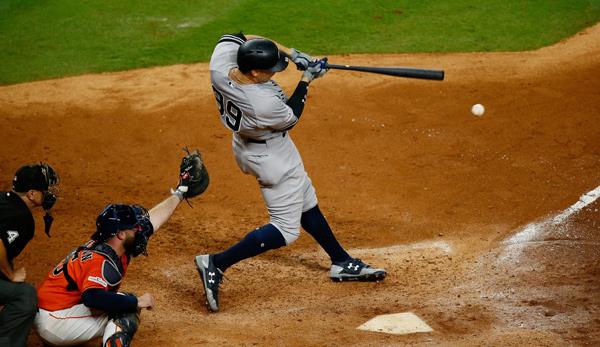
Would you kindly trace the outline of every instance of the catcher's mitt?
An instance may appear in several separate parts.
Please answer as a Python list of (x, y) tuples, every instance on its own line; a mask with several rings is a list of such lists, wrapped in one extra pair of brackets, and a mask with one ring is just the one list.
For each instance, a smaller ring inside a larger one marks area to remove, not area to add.
[(181, 191), (184, 198), (191, 198), (202, 194), (207, 188), (209, 184), (209, 177), (208, 172), (203, 162), (200, 154), (198, 150), (195, 150), (191, 152), (186, 148), (184, 148), (187, 154), (182, 159), (180, 166), (180, 180), (177, 190)]

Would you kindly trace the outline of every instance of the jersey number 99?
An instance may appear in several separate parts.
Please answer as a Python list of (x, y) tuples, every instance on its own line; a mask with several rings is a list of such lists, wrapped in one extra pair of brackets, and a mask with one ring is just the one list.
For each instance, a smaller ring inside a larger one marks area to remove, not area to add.
[(225, 116), (225, 120), (228, 127), (233, 131), (237, 132), (240, 127), (243, 114), (240, 108), (236, 105), (230, 100), (225, 101), (225, 100), (221, 92), (219, 92), (213, 85), (212, 87), (217, 103), (218, 109), (221, 116)]

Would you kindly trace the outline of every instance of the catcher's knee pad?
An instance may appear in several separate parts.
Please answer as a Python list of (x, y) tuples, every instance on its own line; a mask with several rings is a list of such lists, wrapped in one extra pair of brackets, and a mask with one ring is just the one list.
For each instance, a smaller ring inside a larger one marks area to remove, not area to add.
[(139, 312), (133, 312), (131, 313), (116, 314), (111, 317), (111, 322), (119, 329), (115, 333), (108, 337), (103, 347), (130, 347), (132, 339), (138, 328), (140, 320), (139, 319)]
[(129, 334), (122, 331), (116, 333), (109, 337), (107, 341), (105, 342), (104, 347), (130, 347), (131, 345), (132, 338)]
[(117, 314), (112, 316), (112, 320), (116, 326), (120, 327), (120, 332), (127, 333), (131, 338), (135, 334), (138, 328), (140, 321), (139, 312), (133, 312), (131, 313)]

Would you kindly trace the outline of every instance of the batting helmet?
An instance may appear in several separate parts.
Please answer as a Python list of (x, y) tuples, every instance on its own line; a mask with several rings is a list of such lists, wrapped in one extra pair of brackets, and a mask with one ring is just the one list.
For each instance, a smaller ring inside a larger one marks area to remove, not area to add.
[(96, 223), (96, 232), (92, 235), (92, 239), (100, 242), (104, 242), (122, 230), (128, 230), (132, 229), (136, 231), (133, 248), (127, 252), (135, 257), (141, 254), (147, 255), (146, 249), (148, 241), (154, 231), (148, 211), (143, 207), (139, 205), (110, 204), (98, 215)]
[(240, 71), (245, 72), (252, 70), (265, 70), (273, 72), (279, 72), (284, 70), (288, 65), (288, 60), (287, 56), (279, 51), (275, 43), (266, 39), (254, 39), (244, 42), (239, 48), (237, 54), (237, 63)]

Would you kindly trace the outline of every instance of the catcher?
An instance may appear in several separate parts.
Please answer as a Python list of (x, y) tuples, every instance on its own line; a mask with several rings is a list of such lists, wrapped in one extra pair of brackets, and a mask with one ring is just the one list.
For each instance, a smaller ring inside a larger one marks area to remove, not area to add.
[(147, 255), (146, 249), (149, 239), (171, 216), (182, 200), (200, 195), (206, 190), (209, 180), (207, 171), (198, 152), (194, 151), (183, 158), (180, 168), (180, 180), (177, 188), (171, 191), (171, 195), (148, 211), (140, 205), (110, 204), (97, 216), (96, 230), (89, 241), (75, 249), (50, 272), (38, 288), (38, 302), (39, 310), (35, 320), (35, 327), (41, 338), (47, 343), (54, 346), (68, 346), (81, 344), (102, 336), (104, 347), (129, 346), (139, 325), (141, 308), (150, 309), (155, 305), (155, 298), (149, 293), (138, 296), (128, 293), (118, 292), (131, 258), (142, 254)]

